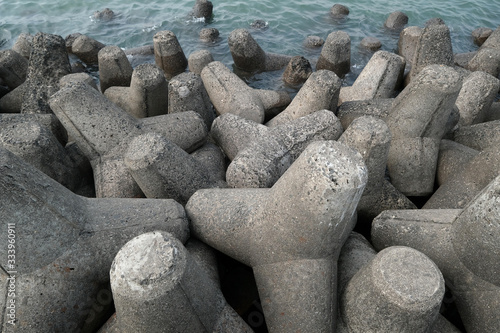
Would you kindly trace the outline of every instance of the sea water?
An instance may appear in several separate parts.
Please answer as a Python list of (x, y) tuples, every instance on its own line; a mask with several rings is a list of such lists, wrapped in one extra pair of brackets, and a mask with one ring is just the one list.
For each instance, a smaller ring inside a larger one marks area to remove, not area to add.
[[(13, 1), (0, 0), (0, 49), (11, 48), (20, 33), (34, 34), (40, 31), (64, 36), (78, 32), (89, 36), (107, 45), (116, 45), (124, 49), (152, 44), (153, 35), (160, 30), (170, 30), (175, 33), (186, 55), (201, 49), (208, 49), (215, 58), (231, 68), (232, 60), (226, 38), (236, 28), (247, 28), (266, 52), (279, 53), (293, 56), (301, 55), (307, 58), (314, 67), (321, 50), (304, 49), (303, 42), (308, 35), (315, 35), (325, 39), (331, 31), (342, 30), (348, 33), (351, 39), (351, 72), (344, 80), (345, 85), (352, 83), (369, 59), (372, 53), (359, 49), (359, 42), (366, 36), (377, 37), (382, 43), (382, 50), (396, 52), (399, 34), (384, 29), (383, 24), (389, 13), (399, 10), (408, 15), (410, 25), (423, 26), (428, 19), (441, 17), (450, 29), (454, 53), (474, 51), (478, 48), (472, 42), (471, 33), (475, 28), (484, 27), (495, 29), (500, 23), (500, 0), (442, 0), (438, 1), (424, 0), (349, 0), (338, 2), (348, 7), (351, 13), (344, 19), (336, 20), (329, 16), (329, 11), (335, 2), (323, 0), (212, 0), (214, 7), (214, 17), (208, 21), (193, 18), (190, 14), (195, 1), (152, 0), (144, 2), (124, 0), (99, 1), (95, 0), (77, 1), (45, 0), (29, 1), (25, 0)], [(252, 87), (279, 89), (284, 88), (281, 79), (281, 71), (267, 73), (261, 73), (245, 79)], [(220, 39), (212, 44), (199, 41), (199, 31), (206, 27), (219, 29)], [(94, 20), (93, 13), (108, 8), (114, 11), (116, 17), (109, 21)], [(250, 24), (258, 19), (266, 22), (265, 29), (253, 29)], [(152, 58), (143, 61), (155, 62)]]

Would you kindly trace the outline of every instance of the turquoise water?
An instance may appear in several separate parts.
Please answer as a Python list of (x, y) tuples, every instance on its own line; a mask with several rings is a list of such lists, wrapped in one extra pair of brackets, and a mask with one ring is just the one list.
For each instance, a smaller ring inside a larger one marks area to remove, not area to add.
[[(265, 51), (270, 52), (305, 56), (314, 66), (321, 50), (308, 50), (301, 45), (307, 35), (316, 35), (325, 39), (330, 32), (341, 29), (350, 35), (352, 44), (352, 73), (346, 77), (346, 84), (351, 83), (369, 59), (371, 54), (359, 51), (358, 46), (363, 37), (372, 36), (381, 39), (385, 51), (396, 51), (398, 35), (384, 30), (383, 24), (389, 13), (398, 10), (409, 15), (409, 25), (423, 26), (428, 19), (440, 16), (450, 28), (454, 52), (458, 53), (472, 51), (478, 48), (472, 43), (471, 32), (478, 27), (488, 27), (494, 29), (500, 24), (500, 0), (443, 0), (439, 1), (421, 0), (406, 1), (396, 0), (352, 0), (340, 2), (351, 10), (346, 20), (336, 21), (329, 17), (329, 10), (335, 2), (323, 0), (316, 1), (306, 0), (243, 1), (239, 0), (224, 1), (212, 0), (214, 7), (214, 18), (209, 22), (196, 21), (188, 15), (196, 1), (185, 1), (151, 0), (144, 4), (128, 0), (96, 1), (60, 1), (52, 0), (30, 1), (22, 0), (13, 2), (0, 0), (0, 49), (10, 48), (20, 33), (36, 33), (40, 31), (66, 36), (76, 32), (84, 33), (106, 44), (118, 45), (124, 49), (151, 44), (153, 36), (159, 30), (171, 30), (176, 34), (186, 55), (200, 49), (209, 49), (216, 59), (231, 67), (232, 61), (227, 43), (227, 35), (236, 28), (248, 28)], [(280, 72), (259, 74), (248, 79), (250, 86), (281, 89)], [(199, 42), (199, 31), (205, 27), (214, 27), (220, 31), (221, 40), (212, 44)], [(111, 8), (117, 16), (110, 22), (95, 21), (92, 17), (93, 11)], [(266, 30), (254, 30), (249, 25), (256, 19), (263, 19), (269, 24)]]

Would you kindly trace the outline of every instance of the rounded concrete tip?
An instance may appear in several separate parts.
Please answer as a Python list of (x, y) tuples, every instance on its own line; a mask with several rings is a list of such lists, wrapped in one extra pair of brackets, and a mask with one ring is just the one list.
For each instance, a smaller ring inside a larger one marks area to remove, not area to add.
[(111, 285), (114, 294), (118, 294), (125, 297), (151, 299), (156, 298), (165, 293), (173, 289), (180, 281), (184, 273), (187, 262), (187, 251), (181, 242), (169, 233), (161, 231), (156, 231), (143, 234), (136, 237), (125, 244), (115, 257), (110, 272)]

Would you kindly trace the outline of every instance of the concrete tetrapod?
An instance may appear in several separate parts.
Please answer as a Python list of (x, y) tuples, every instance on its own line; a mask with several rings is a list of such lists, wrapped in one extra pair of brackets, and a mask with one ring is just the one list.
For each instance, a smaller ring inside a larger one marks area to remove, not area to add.
[[(342, 247), (338, 261), (339, 271), (339, 282), (338, 286), (339, 300), (342, 304), (346, 302), (344, 291), (355, 274), (370, 263), (377, 256), (377, 252), (369, 242), (361, 235), (353, 231)], [(385, 332), (389, 333), (398, 332), (405, 332), (409, 330), (416, 329), (415, 325), (409, 325), (405, 322), (400, 320), (401, 316), (398, 310), (392, 313), (379, 313), (372, 319), (377, 322), (377, 316), (388, 316), (380, 320), (385, 322), (386, 330), (379, 330), (376, 332)], [(427, 324), (423, 319), (418, 326), (423, 329), (433, 326), (431, 330), (425, 332), (436, 333), (460, 333), (460, 331), (444, 317), (438, 313), (436, 320), (434, 321), (435, 312), (430, 311)], [(391, 274), (386, 275), (388, 281), (400, 281), (399, 285), (392, 285), (388, 288), (397, 291), (402, 286), (403, 295), (406, 284), (412, 284), (410, 278), (402, 282), (397, 275), (401, 272), (392, 270)], [(337, 324), (337, 333), (347, 333), (354, 332), (347, 327), (343, 317), (346, 311), (339, 307), (339, 316)], [(400, 309), (408, 315), (409, 313), (405, 308), (411, 310), (412, 297), (408, 298), (401, 297), (399, 303), (403, 305)], [(430, 260), (423, 259), (424, 255), (418, 256), (425, 264), (430, 270), (425, 271), (431, 275), (440, 275), (442, 280), (442, 274), (434, 271), (435, 263), (429, 264)], [(395, 257), (394, 264), (409, 268), (413, 264), (405, 259), (404, 262), (396, 258), (402, 259), (398, 253)], [(367, 304), (372, 305), (377, 302), (377, 298), (384, 297), (376, 292), (371, 294), (372, 298), (367, 298)], [(351, 286), (349, 297), (351, 297), (351, 302), (355, 302), (358, 296), (354, 286)], [(374, 327), (370, 322), (369, 325), (359, 327), (361, 332), (369, 332)], [(432, 305), (433, 292), (429, 292), (427, 300), (432, 302), (421, 302), (421, 304)], [(363, 315), (359, 317), (349, 310), (351, 316), (351, 320), (361, 319), (359, 322), (363, 321)], [(376, 267), (373, 271), (380, 279), (380, 273)], [(361, 308), (367, 306), (362, 303), (357, 303)], [(413, 315), (418, 314), (418, 311), (413, 311)], [(435, 284), (440, 287), (441, 283)], [(427, 288), (428, 293), (431, 288)], [(415, 272), (421, 274), (424, 272)], [(426, 288), (422, 284), (421, 287)]]
[[(320, 140), (335, 140), (339, 138), (342, 132), (342, 126), (333, 112), (326, 110), (321, 110), (292, 121), (287, 124), (271, 128), (256, 123), (231, 114), (226, 114), (217, 118), (212, 128), (211, 135), (232, 161), (226, 170), (226, 178), (229, 186), (241, 188), (247, 187), (271, 187), (299, 156), (310, 142)], [(236, 155), (232, 152), (236, 150)]]
[(328, 110), (335, 111), (337, 107), (341, 84), (341, 80), (334, 72), (327, 70), (319, 70), (311, 74), (292, 101), (283, 111), (266, 123), (267, 126), (272, 127), (284, 124), (298, 118), (302, 117), (319, 110)]
[(206, 127), (200, 116), (194, 112), (188, 112), (137, 119), (122, 110), (97, 91), (86, 84), (76, 84), (72, 86), (62, 89), (50, 99), (50, 105), (59, 119), (90, 161), (93, 168), (97, 197), (132, 197), (143, 196), (142, 192), (131, 176), (123, 161), (123, 156), (130, 142), (134, 137), (152, 131), (157, 132), (187, 151), (192, 151), (204, 143), (207, 133)]
[(448, 120), (452, 112), (461, 87), (461, 82), (458, 73), (451, 67), (435, 65), (431, 65), (424, 68), (400, 94), (394, 100), (391, 111), (385, 120), (392, 134), (392, 140), (388, 158), (388, 167), (391, 177), (391, 182), (399, 191), (408, 196), (425, 196), (433, 193), (440, 139), (446, 134)]
[(252, 73), (258, 71), (272, 71), (281, 69), (286, 67), (292, 57), (291, 56), (269, 53), (265, 52), (246, 29), (237, 29), (232, 31), (228, 37), (228, 43), (233, 60), (236, 67), (244, 71)]
[(353, 227), (353, 216), (367, 180), (367, 171), (359, 153), (335, 141), (318, 141), (311, 143), (271, 189), (210, 189), (197, 191), (187, 203), (186, 210), (191, 221), (192, 232), (202, 241), (253, 268), (268, 328), (272, 332), (333, 332), (336, 309), (337, 259), (342, 245)]
[[(184, 210), (175, 200), (91, 199), (76, 195), (41, 172), (0, 147), (0, 199), (2, 206), (0, 217), (5, 231), (0, 237), (0, 284), (2, 288), (0, 303), (2, 309), (2, 332), (73, 332), (79, 330), (83, 332), (94, 332), (102, 323), (104, 312), (102, 305), (92, 308), (99, 294), (109, 292), (109, 271), (114, 256), (127, 241), (142, 233), (155, 230), (169, 231), (184, 242), (189, 236), (188, 222)], [(9, 295), (7, 285), (15, 285), (15, 295)], [(15, 318), (10, 317), (12, 303), (15, 309)], [(15, 262), (7, 256), (15, 251)], [(14, 326), (7, 322), (12, 319), (17, 319)]]
[(140, 235), (130, 241), (119, 251), (114, 260), (110, 272), (111, 285), (116, 309), (116, 322), (113, 332), (127, 333), (138, 332), (206, 332), (222, 333), (253, 332), (250, 328), (227, 303), (218, 285), (181, 242), (168, 232), (155, 231)]
[(436, 209), (385, 211), (375, 219), (372, 229), (372, 239), (376, 249), (382, 249), (390, 246), (399, 245), (409, 246), (422, 252), (431, 258), (441, 270), (454, 297), (459, 312), (467, 332), (472, 333), (496, 332), (500, 327), (500, 276), (500, 229), (500, 176), (498, 176), (463, 209)]
[(205, 66), (201, 72), (201, 76), (205, 88), (218, 114), (232, 113), (247, 119), (253, 120), (258, 123), (263, 123), (266, 116), (266, 111), (275, 108), (284, 107), (290, 103), (290, 98), (286, 92), (264, 90), (254, 89), (250, 87), (227, 67), (221, 62), (215, 61)]
[(387, 162), (387, 157), (389, 152), (391, 137), (389, 129), (383, 120), (374, 117), (362, 116), (354, 120), (344, 132), (338, 140), (340, 142), (356, 150), (362, 155), (368, 170), (368, 179), (367, 184), (359, 203), (357, 207), (358, 219), (358, 227), (363, 224), (369, 223), (384, 210), (391, 209), (416, 209), (417, 207), (404, 195), (393, 186), (385, 177)]

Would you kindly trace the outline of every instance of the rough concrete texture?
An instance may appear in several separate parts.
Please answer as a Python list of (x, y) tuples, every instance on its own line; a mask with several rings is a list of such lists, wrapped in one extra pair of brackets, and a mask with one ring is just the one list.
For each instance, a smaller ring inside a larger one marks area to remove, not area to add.
[(8, 86), (10, 90), (13, 90), (24, 82), (26, 78), (28, 67), (28, 60), (18, 53), (12, 50), (4, 50), (0, 52), (0, 77), (2, 80), (4, 85)]
[(411, 61), (411, 69), (407, 77), (408, 82), (411, 80), (427, 66), (436, 64), (438, 65), (453, 66), (453, 52), (449, 28), (444, 24), (432, 24), (425, 27), (419, 37), (416, 49), (412, 60)]
[(485, 41), (481, 47), (481, 49), (492, 48), (496, 49), (500, 49), (500, 27), (497, 27), (490, 35), (486, 41)]
[(457, 142), (450, 140), (442, 139), (440, 145), (437, 165), (436, 178), (437, 184), (440, 186), (457, 175), (470, 160), (479, 153), (479, 151), (468, 147)]
[(143, 234), (131, 240), (119, 251), (114, 260), (110, 272), (111, 282), (117, 314), (116, 324), (119, 332), (248, 332), (253, 332), (226, 302), (219, 288), (178, 239), (169, 233), (158, 231)]
[(337, 115), (341, 122), (344, 129), (347, 129), (354, 119), (364, 116), (370, 116), (375, 117), (380, 119), (384, 119), (389, 113), (392, 108), (392, 106), (394, 99), (389, 98), (387, 99), (382, 99), (344, 102), (340, 104), (337, 110)]
[(388, 159), (388, 167), (391, 177), (391, 182), (398, 190), (407, 195), (418, 196), (424, 196), (433, 193), (435, 174), (439, 146), (439, 142), (448, 130), (447, 124), (453, 109), (462, 84), (459, 76), (451, 67), (435, 65), (425, 67), (396, 98), (389, 114), (385, 119), (393, 138)]
[(100, 197), (134, 197), (143, 195), (122, 161), (129, 142), (135, 137), (146, 132), (155, 131), (163, 135), (187, 151), (192, 151), (204, 143), (207, 133), (207, 129), (199, 115), (193, 112), (188, 112), (172, 115), (165, 115), (154, 117), (149, 117), (147, 122), (138, 120), (118, 107), (90, 86), (83, 84), (77, 84), (73, 86), (63, 89), (51, 98), (51, 105), (59, 119), (93, 165), (96, 188), (96, 194)]
[(186, 57), (179, 43), (175, 34), (171, 31), (165, 30), (156, 33), (153, 38), (155, 62), (158, 67), (163, 70), (165, 77), (169, 79), (185, 71), (188, 64)]
[(290, 98), (286, 92), (256, 90), (251, 88), (241, 79), (220, 62), (216, 61), (209, 64), (201, 71), (201, 77), (205, 88), (215, 108), (218, 115), (228, 113), (232, 113), (242, 117), (259, 123), (263, 123), (266, 115), (266, 111), (278, 107), (284, 107), (290, 103)]
[(69, 74), (62, 77), (59, 82), (60, 88), (63, 88), (79, 82), (81, 82), (89, 85), (93, 88), (97, 90), (98, 90), (97, 84), (96, 83), (93, 77), (86, 73), (71, 73), (73, 74)]
[(283, 68), (287, 65), (291, 58), (290, 56), (268, 53), (265, 52), (246, 29), (236, 29), (231, 32), (228, 38), (228, 42), (230, 50), (235, 66), (240, 69), (247, 72), (257, 72), (278, 70)]
[(484, 48), (484, 43), (483, 46), (469, 62), (466, 68), (471, 71), (483, 71), (497, 78), (499, 77), (500, 73), (500, 48)]
[(491, 147), (498, 147), (500, 143), (500, 120), (491, 121), (467, 126), (462, 126), (457, 129), (453, 132), (453, 139), (457, 142), (477, 150), (483, 150), (487, 149)]
[[(1, 266), (5, 268), (0, 276), (0, 284), (5, 285), (8, 278), (15, 278), (16, 290), (16, 315), (19, 320), (14, 326), (3, 321), (2, 332), (72, 332), (78, 330), (84, 332), (94, 332), (103, 322), (104, 307), (112, 305), (109, 290), (109, 271), (114, 256), (127, 241), (142, 233), (155, 230), (169, 231), (184, 242), (189, 236), (188, 221), (182, 206), (172, 200), (89, 199), (76, 195), (41, 172), (21, 160), (5, 149), (0, 148), (0, 199), (2, 203), (1, 220), (6, 231), (9, 224), (14, 226), (16, 234), (15, 243), (16, 254), (15, 267), (8, 264), (8, 232), (2, 233)], [(8, 296), (6, 287), (2, 293), (0, 304), (5, 319)]]
[(391, 209), (412, 209), (417, 207), (409, 200), (390, 183), (385, 177), (386, 168), (391, 139), (391, 135), (389, 129), (383, 120), (373, 117), (364, 116), (356, 118), (344, 132), (338, 141), (358, 151), (362, 156), (368, 170), (368, 179), (366, 187), (360, 200), (357, 208), (358, 220), (358, 225), (366, 225), (384, 210)]
[(335, 31), (329, 34), (323, 46), (316, 66), (316, 70), (326, 69), (332, 71), (341, 78), (350, 71), (351, 45), (351, 41), (349, 35), (342, 31)]
[(399, 37), (398, 44), (398, 54), (403, 57), (404, 57), (408, 65), (411, 65), (418, 45), (418, 41), (422, 33), (423, 29), (417, 26), (411, 26), (402, 30)]
[(188, 65), (189, 71), (195, 74), (201, 75), (201, 72), (205, 66), (214, 61), (214, 59), (210, 51), (208, 50), (199, 50), (190, 54), (188, 58)]
[(186, 204), (191, 195), (199, 189), (217, 187), (226, 187), (223, 182), (218, 182), (212, 178), (207, 169), (203, 164), (176, 145), (164, 137), (156, 133), (152, 132), (137, 136), (130, 143), (124, 157), (125, 163), (133, 177), (147, 198), (158, 198), (173, 199), (184, 205)]
[(273, 332), (309, 331), (314, 332), (333, 332), (334, 313), (336, 313), (336, 262), (342, 245), (353, 227), (352, 217), (367, 180), (366, 169), (360, 155), (348, 147), (334, 141), (321, 141), (311, 143), (271, 189), (219, 189), (199, 190), (189, 200), (186, 210), (192, 223), (192, 232), (202, 241), (253, 268), (269, 330)]
[(16, 40), (13, 46), (12, 45), (12, 50), (22, 55), (24, 58), (29, 59), (31, 51), (32, 45), (33, 36), (28, 33), (21, 33)]
[(361, 40), (360, 45), (360, 47), (373, 52), (377, 51), (381, 48), (382, 44), (380, 40), (378, 38), (374, 37), (365, 37)]
[[(266, 130), (266, 127), (232, 115), (218, 118), (217, 123), (212, 129), (212, 136), (224, 150), (226, 140), (243, 142), (244, 138), (234, 139), (240, 136), (237, 128), (253, 126), (264, 128), (251, 131), (260, 135), (246, 142), (244, 147), (239, 151), (227, 168), (226, 179), (230, 187), (245, 188), (271, 187), (290, 166), (312, 141), (323, 140), (335, 140), (339, 138), (343, 129), (338, 119), (330, 110), (321, 110), (311, 114), (292, 121), (289, 123)], [(234, 144), (229, 143), (229, 151)]]
[(304, 47), (314, 49), (318, 48), (323, 46), (325, 42), (321, 37), (317, 36), (307, 36), (303, 43)]
[(486, 40), (490, 37), (493, 32), (493, 30), (488, 28), (487, 28), (482, 27), (474, 29), (471, 33), (471, 35), (474, 41), (474, 43), (478, 46), (482, 46)]
[(422, 253), (409, 247), (394, 246), (384, 249), (379, 253), (367, 264), (358, 271), (347, 284), (339, 304), (340, 312), (349, 332), (429, 332), (438, 316), (445, 289), (445, 285), (443, 277), (437, 266), (426, 256)]
[(209, 130), (216, 116), (213, 104), (211, 102), (200, 75), (192, 73), (181, 73), (170, 80), (168, 84), (168, 114), (189, 111), (196, 111), (202, 118)]
[(396, 91), (402, 83), (405, 66), (405, 62), (404, 58), (395, 54), (385, 51), (377, 51), (370, 59), (349, 90), (341, 89), (339, 100), (339, 104), (347, 101), (360, 100), (367, 100), (383, 98), (390, 98), (395, 97)]
[(56, 181), (73, 191), (75, 191), (82, 181), (82, 176), (74, 162), (69, 156), (62, 145), (48, 127), (34, 120), (27, 120), (20, 117), (11, 117), (0, 119), (0, 146), (10, 151), (23, 160), (37, 168)]
[(283, 81), (287, 84), (292, 86), (301, 84), (305, 82), (309, 77), (312, 73), (312, 69), (311, 65), (307, 59), (301, 56), (296, 56), (291, 59), (286, 68), (283, 74)]
[(24, 92), (27, 86), (25, 82), (15, 89), (10, 91), (2, 97), (0, 99), (0, 109), (1, 113), (20, 113), (22, 108)]
[(86, 35), (79, 35), (73, 42), (71, 48), (73, 54), (74, 54), (84, 62), (88, 65), (94, 65), (98, 64), (99, 59), (98, 54), (101, 49), (106, 45)]
[(108, 88), (104, 94), (108, 99), (133, 116), (137, 118), (151, 117), (166, 114), (168, 109), (168, 84), (162, 71), (156, 65), (147, 63), (138, 66), (133, 70), (130, 87), (118, 87), (116, 86)]
[(98, 51), (99, 78), (100, 80), (100, 90), (104, 93), (106, 89), (112, 86), (124, 86), (126, 87), (130, 85), (133, 69), (124, 51), (119, 46), (107, 46)]
[(500, 80), (484, 72), (478, 71), (470, 74), (463, 82), (462, 87), (455, 103), (460, 113), (460, 119), (458, 123), (459, 126), (470, 125), (483, 122), (486, 118), (486, 114), (497, 95), (500, 89)]
[[(339, 272), (339, 299), (344, 299), (344, 291), (353, 276), (362, 268), (367, 265), (376, 257), (377, 253), (369, 242), (361, 235), (353, 231), (346, 241), (340, 253), (338, 262)], [(433, 328), (427, 332), (436, 333), (461, 333), (458, 329), (441, 315), (439, 313), (434, 322), (431, 317), (429, 321), (434, 323)], [(337, 333), (343, 333), (356, 332), (349, 329), (343, 319), (341, 311), (339, 311), (339, 315), (337, 323)], [(398, 326), (394, 331), (404, 331), (406, 326), (400, 327), (399, 316), (395, 316), (391, 314), (392, 323)], [(398, 263), (409, 267), (413, 264), (405, 259), (405, 262)], [(371, 325), (368, 327), (364, 327), (362, 332), (372, 332)], [(392, 277), (388, 275), (388, 280)], [(420, 285), (424, 289), (426, 286)], [(393, 330), (383, 330), (388, 332)], [(397, 277), (392, 276), (393, 279)]]
[(42, 33), (37, 33), (33, 38), (33, 45), (28, 67), (28, 71), (22, 98), (22, 102), (21, 113), (52, 113), (51, 109), (48, 103), (48, 98), (59, 90), (59, 81), (61, 77), (71, 73), (71, 68), (64, 41), (61, 36)]
[(193, 8), (193, 16), (197, 18), (205, 18), (203, 19), (208, 20), (212, 17), (213, 13), (213, 5), (211, 1), (205, 0), (196, 0), (195, 4)]
[(496, 177), (462, 209), (424, 209), (417, 211), (386, 211), (375, 219), (372, 230), (372, 240), (376, 249), (382, 249), (390, 246), (399, 245), (409, 246), (423, 252), (437, 264), (446, 279), (467, 332), (482, 333), (497, 331), (500, 326), (500, 319), (497, 315), (500, 310), (500, 281), (498, 273), (500, 269), (498, 258), (500, 251), (498, 240), (500, 236), (499, 222), (500, 218), (499, 203), (500, 177)]
[(219, 36), (220, 34), (218, 29), (214, 28), (202, 28), (199, 33), (200, 41), (207, 43), (214, 43), (219, 40)]
[(339, 4), (335, 4), (331, 7), (330, 12), (330, 16), (334, 18), (343, 18), (348, 15), (350, 11), (349, 10), (345, 5)]
[(327, 70), (320, 70), (311, 74), (292, 101), (283, 111), (266, 123), (266, 126), (273, 127), (287, 123), (295, 119), (302, 117), (319, 110), (327, 110), (336, 111), (340, 91), (341, 81), (335, 73)]
[(395, 30), (402, 30), (406, 24), (407, 24), (409, 19), (407, 15), (405, 13), (398, 11), (394, 11), (396, 12), (391, 12), (384, 23), (384, 27)]

